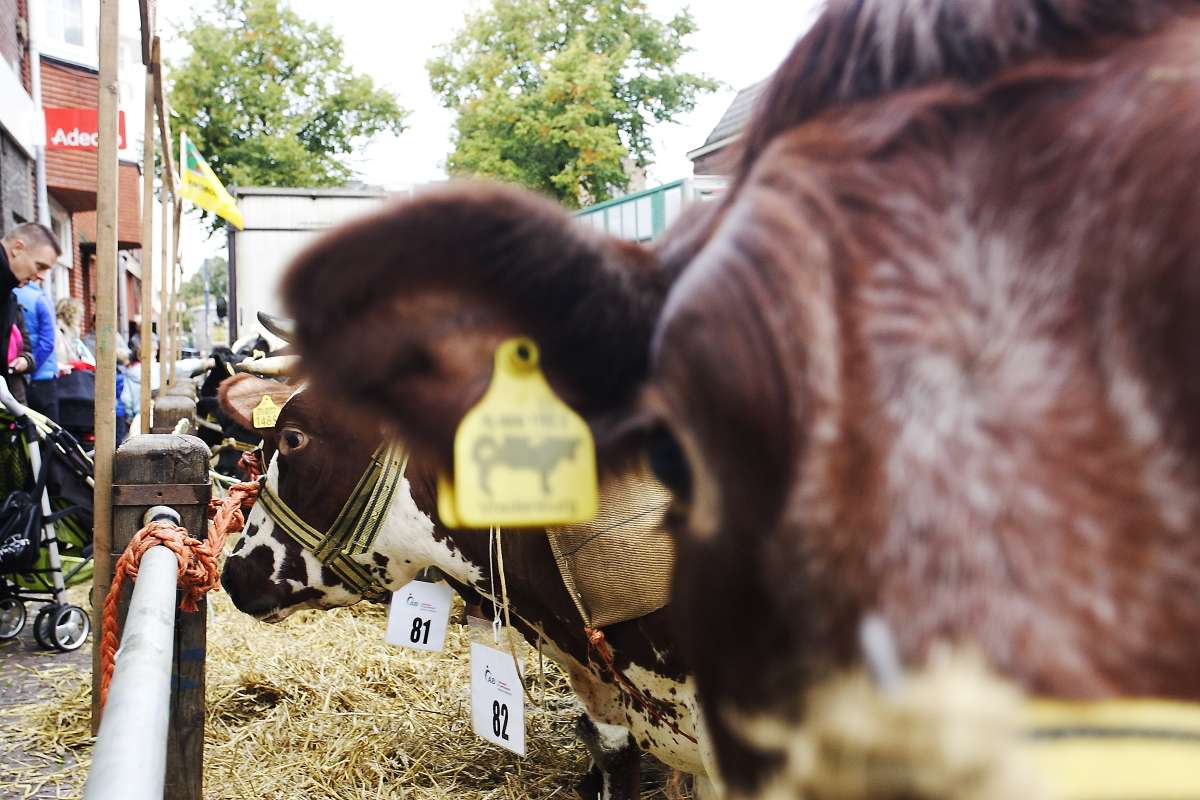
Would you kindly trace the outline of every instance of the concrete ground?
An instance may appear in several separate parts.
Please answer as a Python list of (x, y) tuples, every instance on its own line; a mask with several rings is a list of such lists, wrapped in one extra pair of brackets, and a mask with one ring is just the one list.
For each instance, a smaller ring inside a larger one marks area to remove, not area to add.
[[(0, 726), (13, 724), (8, 712), (19, 706), (47, 698), (56, 684), (73, 677), (72, 673), (87, 674), (91, 671), (92, 637), (78, 650), (67, 652), (41, 649), (33, 635), (34, 619), (42, 604), (27, 602), (28, 620), (24, 629), (17, 637), (0, 642)], [(58, 759), (31, 752), (6, 736), (0, 743), (0, 800), (38, 800), (70, 796), (52, 780), (36, 790), (37, 780), (29, 780), (30, 776), (50, 777), (66, 766)], [(78, 587), (70, 591), (72, 601), (87, 609), (86, 588)]]

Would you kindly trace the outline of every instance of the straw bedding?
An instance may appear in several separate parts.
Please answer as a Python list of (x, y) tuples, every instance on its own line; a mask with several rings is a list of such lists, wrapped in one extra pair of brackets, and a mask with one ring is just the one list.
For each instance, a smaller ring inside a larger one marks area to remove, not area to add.
[[(402, 650), (383, 643), (386, 609), (365, 604), (344, 610), (301, 612), (273, 627), (236, 612), (225, 595), (213, 594), (209, 631), (205, 797), (213, 800), (259, 798), (537, 798), (574, 797), (573, 787), (586, 770), (589, 759), (573, 733), (580, 707), (561, 674), (548, 660), (545, 665), (545, 709), (526, 704), (527, 756), (522, 759), (477, 739), (470, 728), (468, 642), (491, 633), (451, 624), (442, 654)], [(0, 771), (0, 797), (79, 797), (85, 778), (92, 740), (88, 730), (89, 674), (55, 666), (32, 670), (29, 679), (44, 682), (50, 694), (35, 703), (0, 709), (0, 757), (13, 764), (15, 752), (27, 766)], [(539, 699), (537, 653), (523, 645), (523, 669)], [(647, 791), (646, 797), (664, 797), (662, 788)]]

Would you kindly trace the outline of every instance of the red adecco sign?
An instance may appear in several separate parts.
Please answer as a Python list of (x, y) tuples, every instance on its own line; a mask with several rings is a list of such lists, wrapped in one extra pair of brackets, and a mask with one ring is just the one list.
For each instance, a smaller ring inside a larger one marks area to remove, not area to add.
[[(98, 114), (95, 108), (65, 108), (43, 107), (46, 125), (46, 147), (52, 149), (74, 149), (95, 150), (98, 145)], [(125, 149), (125, 114), (121, 110), (118, 117), (119, 140), (118, 149)]]

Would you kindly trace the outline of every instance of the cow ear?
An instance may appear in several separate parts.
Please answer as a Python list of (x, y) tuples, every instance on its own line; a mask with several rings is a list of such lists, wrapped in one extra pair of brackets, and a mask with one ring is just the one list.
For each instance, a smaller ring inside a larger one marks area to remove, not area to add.
[(281, 287), (311, 387), (386, 422), (411, 448), (446, 465), (458, 422), (489, 385), (495, 347), (507, 337), (526, 334), (538, 342), (543, 370), (553, 388), (597, 429), (606, 426), (635, 396), (647, 370), (650, 336), (671, 279), (649, 250), (596, 233), (555, 204), (529, 192), (499, 185), (460, 183), (425, 193), (326, 235), (296, 259)]
[(296, 390), (294, 386), (246, 374), (237, 374), (223, 381), (218, 388), (218, 401), (223, 411), (240, 426), (248, 430), (260, 432), (266, 437), (270, 434), (270, 430), (256, 429), (253, 423), (253, 411), (267, 395), (275, 405), (282, 407)]

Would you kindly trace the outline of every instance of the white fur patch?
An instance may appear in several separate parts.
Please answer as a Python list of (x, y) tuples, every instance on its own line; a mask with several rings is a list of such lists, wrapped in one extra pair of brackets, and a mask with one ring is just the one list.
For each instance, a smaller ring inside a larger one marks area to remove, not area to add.
[(680, 731), (696, 738), (697, 744), (676, 733), (594, 671), (591, 665), (584, 666), (549, 642), (544, 645), (545, 653), (563, 668), (589, 716), (599, 730), (614, 729), (626, 731), (638, 747), (653, 755), (665, 764), (686, 773), (713, 778), (716, 774), (715, 758), (706, 732), (699, 723), (700, 711), (693, 678), (679, 682), (633, 664), (625, 672), (626, 677), (636, 686), (650, 696), (670, 706), (677, 713), (673, 721)]
[(405, 478), (397, 489), (384, 524), (371, 551), (358, 560), (368, 566), (374, 565), (372, 554), (377, 553), (388, 558), (386, 588), (395, 591), (411, 581), (418, 571), (432, 565), (460, 582), (472, 585), (482, 580), (483, 574), (480, 568), (463, 558), (447, 539), (435, 540), (433, 520), (418, 507), (413, 499), (409, 481)]

